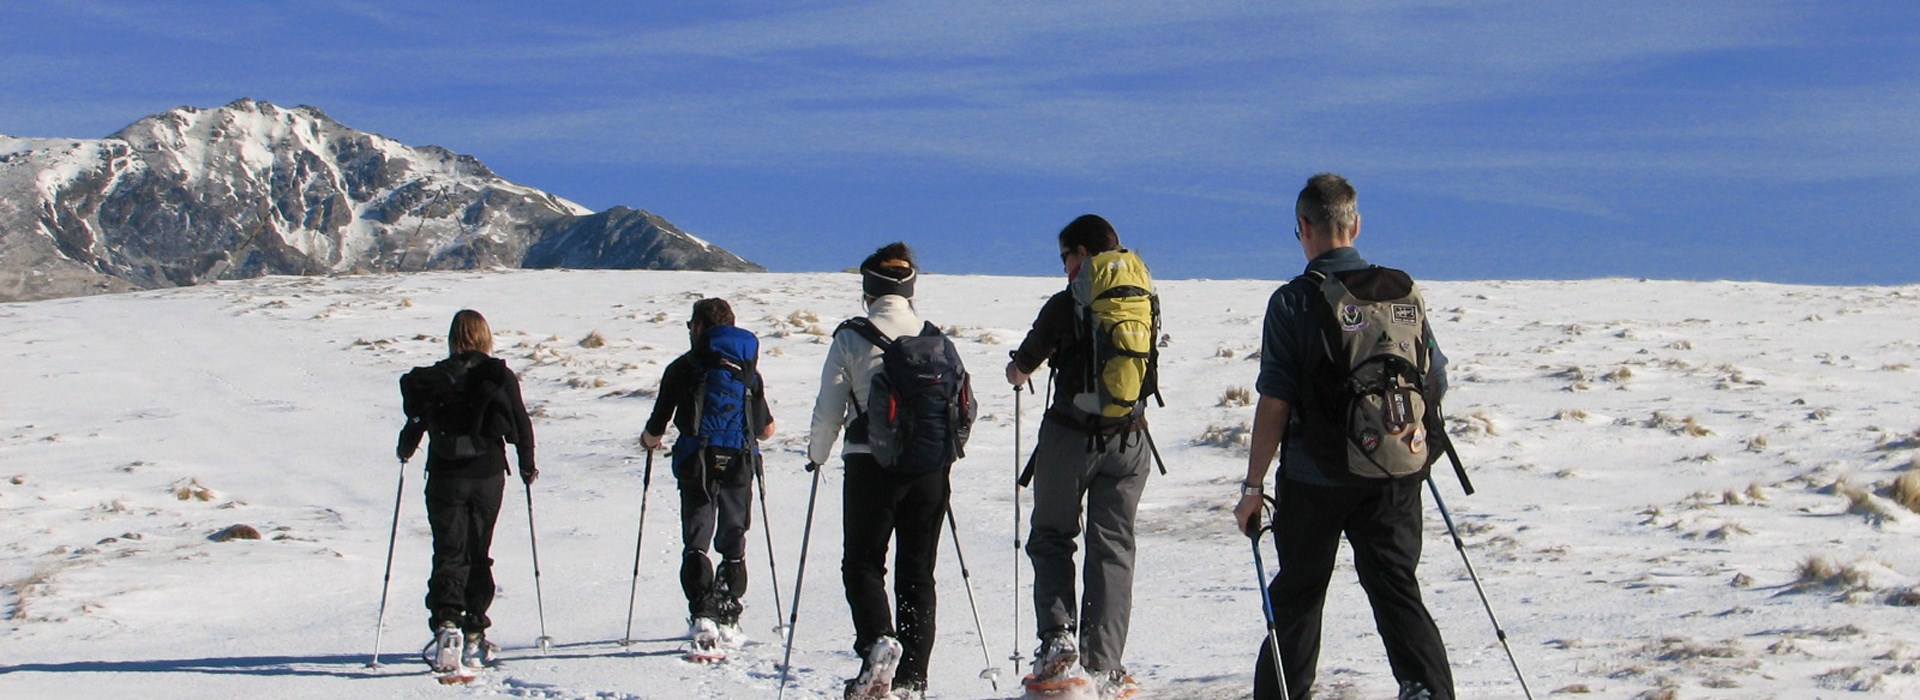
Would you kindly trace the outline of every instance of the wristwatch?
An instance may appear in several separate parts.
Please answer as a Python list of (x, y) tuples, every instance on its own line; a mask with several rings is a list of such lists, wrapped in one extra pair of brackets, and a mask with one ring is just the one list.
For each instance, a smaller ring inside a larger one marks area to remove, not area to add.
[(1240, 494), (1242, 497), (1249, 496), (1259, 496), (1264, 494), (1264, 489), (1262, 485), (1250, 484), (1243, 482), (1240, 486)]

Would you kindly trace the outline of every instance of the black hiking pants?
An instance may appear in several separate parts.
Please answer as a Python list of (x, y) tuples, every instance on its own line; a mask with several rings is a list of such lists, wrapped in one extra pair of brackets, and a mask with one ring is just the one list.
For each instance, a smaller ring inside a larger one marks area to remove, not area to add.
[[(904, 648), (895, 678), (895, 685), (924, 684), (935, 635), (936, 596), (934, 571), (950, 488), (947, 470), (911, 475), (888, 470), (866, 453), (845, 454), (846, 470), (843, 505), (844, 546), (842, 576), (856, 634), (854, 650), (862, 659), (880, 636), (894, 636)], [(890, 606), (886, 590), (886, 560), (890, 540), (894, 540), (894, 596)]]
[(489, 553), (494, 528), (500, 513), (505, 484), (504, 472), (477, 478), (437, 475), (429, 471), (425, 487), (426, 507), (433, 538), (432, 570), (427, 587), (426, 605), (430, 613), (429, 628), (437, 629), (442, 622), (451, 621), (467, 632), (481, 632), (491, 625), (487, 613), (496, 592)]
[[(746, 552), (746, 534), (751, 527), (753, 489), (751, 480), (736, 486), (696, 479), (677, 481), (680, 495), (683, 556), (680, 577), (691, 615), (707, 617), (731, 624), (727, 614), (715, 607), (710, 595), (715, 588), (716, 572), (727, 597), (737, 600), (746, 591), (747, 575), (744, 559)], [(717, 569), (706, 554), (710, 547), (723, 557)]]
[[(1279, 553), (1278, 572), (1268, 588), (1272, 601), (1289, 698), (1307, 698), (1314, 683), (1321, 638), (1322, 610), (1342, 533), (1352, 545), (1358, 580), (1368, 598), (1395, 680), (1424, 682), (1435, 700), (1454, 700), (1452, 675), (1442, 638), (1422, 600), (1415, 571), (1422, 551), (1422, 481), (1403, 480), (1376, 487), (1322, 486), (1283, 480), (1274, 517), (1274, 535)], [(1276, 700), (1281, 697), (1268, 644), (1262, 643), (1255, 678), (1255, 700)]]

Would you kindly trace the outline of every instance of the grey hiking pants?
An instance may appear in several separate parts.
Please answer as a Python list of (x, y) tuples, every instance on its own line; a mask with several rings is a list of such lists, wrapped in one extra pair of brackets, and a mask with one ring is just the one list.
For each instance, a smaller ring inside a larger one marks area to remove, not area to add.
[[(1135, 555), (1135, 515), (1152, 463), (1149, 448), (1134, 435), (1123, 450), (1120, 437), (1112, 438), (1104, 452), (1089, 449), (1086, 433), (1048, 419), (1042, 423), (1035, 451), (1033, 489), (1034, 503), (1027, 552), (1034, 568), (1035, 619), (1040, 635), (1059, 627), (1077, 627), (1083, 666), (1090, 671), (1120, 670), (1129, 628)], [(1084, 592), (1076, 607), (1076, 577), (1074, 558), (1082, 531), (1083, 503), (1085, 519)]]

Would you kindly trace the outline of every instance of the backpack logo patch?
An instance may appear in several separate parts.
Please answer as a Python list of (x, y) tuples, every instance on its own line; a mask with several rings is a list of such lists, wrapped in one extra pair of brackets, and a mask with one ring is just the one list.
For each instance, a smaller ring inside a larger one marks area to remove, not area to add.
[(1392, 323), (1407, 325), (1416, 325), (1419, 321), (1418, 307), (1410, 304), (1392, 304), (1390, 311)]
[(1348, 332), (1360, 331), (1368, 325), (1364, 316), (1358, 305), (1346, 304), (1339, 311), (1339, 322), (1342, 330)]

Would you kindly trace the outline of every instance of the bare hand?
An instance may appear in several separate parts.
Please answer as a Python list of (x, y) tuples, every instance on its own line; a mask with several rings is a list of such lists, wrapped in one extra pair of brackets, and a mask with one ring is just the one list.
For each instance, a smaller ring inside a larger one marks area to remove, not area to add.
[(641, 438), (641, 442), (644, 447), (649, 450), (657, 449), (661, 447), (663, 436), (643, 432)]
[(1031, 372), (1025, 372), (1020, 369), (1017, 361), (1010, 361), (1006, 368), (1006, 378), (1011, 386), (1019, 387), (1026, 384), (1031, 376)]
[(1252, 537), (1261, 525), (1260, 520), (1265, 499), (1259, 494), (1243, 495), (1234, 508), (1234, 515), (1237, 526), (1242, 533)]

